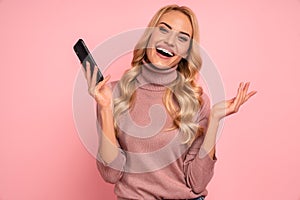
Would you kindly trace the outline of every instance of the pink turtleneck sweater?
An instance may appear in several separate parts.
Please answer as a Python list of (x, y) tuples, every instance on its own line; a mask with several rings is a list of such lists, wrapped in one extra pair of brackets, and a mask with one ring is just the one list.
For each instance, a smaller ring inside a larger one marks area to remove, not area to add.
[[(213, 175), (213, 171), (216, 160), (212, 160), (200, 147), (203, 142), (204, 136), (196, 138), (190, 147), (186, 144), (182, 143), (181, 133), (177, 129), (173, 130), (167, 129), (173, 126), (171, 117), (166, 110), (162, 100), (166, 87), (176, 79), (178, 75), (175, 67), (163, 70), (155, 68), (153, 65), (147, 64), (142, 66), (142, 71), (137, 77), (136, 99), (133, 108), (129, 111), (121, 116), (118, 122), (120, 129), (118, 133), (119, 151), (118, 156), (110, 163), (104, 163), (99, 155), (97, 161), (98, 170), (105, 181), (115, 184), (115, 193), (119, 200), (126, 199), (189, 199), (207, 195), (206, 187)], [(207, 128), (210, 105), (207, 95), (203, 94), (203, 105), (195, 117), (195, 121), (202, 127)], [(114, 99), (120, 95), (118, 83), (116, 82), (112, 84)], [(101, 116), (98, 117), (101, 122)]]

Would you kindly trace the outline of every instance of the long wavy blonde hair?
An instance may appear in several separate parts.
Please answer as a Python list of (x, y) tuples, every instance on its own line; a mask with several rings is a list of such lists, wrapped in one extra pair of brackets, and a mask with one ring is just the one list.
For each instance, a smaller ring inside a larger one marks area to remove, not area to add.
[[(166, 89), (163, 99), (164, 104), (169, 114), (172, 116), (174, 124), (173, 128), (179, 128), (184, 137), (183, 143), (191, 144), (195, 138), (203, 133), (203, 129), (198, 126), (195, 122), (195, 117), (202, 104), (202, 88), (196, 84), (196, 81), (202, 62), (200, 55), (199, 42), (199, 32), (198, 23), (195, 15), (192, 10), (185, 6), (169, 5), (160, 9), (152, 18), (148, 25), (149, 28), (156, 27), (161, 17), (166, 13), (173, 11), (179, 11), (186, 15), (189, 18), (193, 28), (192, 37), (187, 57), (179, 62), (177, 69), (179, 73), (177, 79), (170, 85)], [(114, 100), (114, 118), (115, 120), (114, 125), (117, 131), (118, 129), (117, 124), (117, 120), (120, 115), (131, 108), (134, 102), (136, 86), (136, 77), (140, 74), (143, 61), (146, 57), (146, 48), (152, 33), (152, 29), (147, 29), (137, 43), (133, 52), (133, 58), (131, 63), (132, 67), (126, 71), (119, 82), (120, 96)], [(174, 99), (176, 100), (179, 106), (174, 105)]]

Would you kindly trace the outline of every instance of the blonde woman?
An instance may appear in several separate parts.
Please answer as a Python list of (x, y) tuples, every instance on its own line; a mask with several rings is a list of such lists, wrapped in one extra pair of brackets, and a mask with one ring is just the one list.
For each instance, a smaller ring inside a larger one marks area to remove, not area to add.
[(97, 111), (99, 126), (99, 148), (97, 162), (98, 169), (104, 180), (115, 185), (115, 193), (118, 199), (204, 199), (208, 193), (206, 188), (213, 175), (214, 167), (216, 161), (215, 152), (216, 137), (219, 123), (222, 118), (238, 111), (239, 107), (255, 94), (255, 90), (248, 93), (249, 83), (241, 83), (236, 96), (232, 99), (218, 103), (210, 108), (209, 98), (195, 82), (202, 63), (198, 44), (199, 40), (198, 23), (195, 14), (188, 8), (184, 6), (170, 5), (160, 9), (151, 20), (146, 31), (135, 47), (131, 67), (122, 77), (120, 81), (108, 84), (110, 76), (106, 77), (102, 82), (96, 84), (96, 73), (91, 74), (89, 68), (85, 73), (89, 88), (89, 93), (97, 101)]

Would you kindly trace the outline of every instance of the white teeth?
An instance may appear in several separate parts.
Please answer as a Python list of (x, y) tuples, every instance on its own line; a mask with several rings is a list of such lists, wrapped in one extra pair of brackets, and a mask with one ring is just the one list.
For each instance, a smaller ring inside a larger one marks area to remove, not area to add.
[(165, 49), (164, 48), (158, 47), (157, 49), (166, 53), (170, 55), (170, 56), (174, 56), (172, 55), (174, 54)]

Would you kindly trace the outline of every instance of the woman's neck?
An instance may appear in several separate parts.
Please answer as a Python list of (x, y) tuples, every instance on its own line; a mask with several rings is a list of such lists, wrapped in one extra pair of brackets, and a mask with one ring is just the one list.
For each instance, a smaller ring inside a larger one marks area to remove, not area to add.
[(148, 62), (144, 61), (141, 67), (141, 73), (137, 76), (138, 84), (139, 82), (139, 87), (150, 89), (159, 90), (163, 89), (168, 85), (172, 83), (177, 78), (178, 74), (177, 70), (177, 66), (176, 66), (169, 68), (164, 68), (166, 69), (159, 68), (151, 63), (146, 63)]

